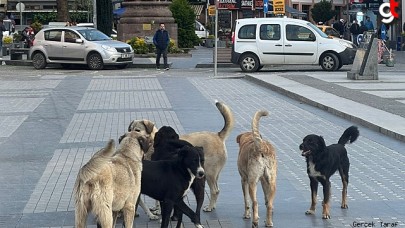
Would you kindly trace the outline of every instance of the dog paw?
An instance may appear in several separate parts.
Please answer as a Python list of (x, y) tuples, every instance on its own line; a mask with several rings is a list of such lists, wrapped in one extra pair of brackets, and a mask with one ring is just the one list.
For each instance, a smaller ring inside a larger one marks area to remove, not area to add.
[(346, 204), (342, 204), (341, 207), (343, 209), (348, 209), (348, 205)]
[(159, 216), (152, 214), (150, 216), (149, 214), (149, 219), (152, 220), (158, 220), (159, 218)]
[(204, 228), (204, 226), (200, 224), (196, 224), (194, 225), (198, 228)]
[(252, 228), (257, 228), (258, 226), (258, 222), (252, 222)]
[(251, 218), (251, 214), (249, 212), (245, 212), (243, 216), (244, 219), (250, 219)]
[(266, 222), (265, 225), (265, 227), (273, 227), (273, 222)]
[(216, 207), (205, 206), (203, 209), (204, 212), (212, 212), (215, 208)]
[(315, 214), (315, 210), (308, 210), (304, 213), (307, 215), (314, 215)]
[(161, 210), (159, 209), (157, 209), (152, 211), (151, 210), (152, 214), (157, 215), (155, 216), (161, 215)]
[(331, 218), (330, 214), (323, 214), (322, 217), (324, 219), (330, 219)]

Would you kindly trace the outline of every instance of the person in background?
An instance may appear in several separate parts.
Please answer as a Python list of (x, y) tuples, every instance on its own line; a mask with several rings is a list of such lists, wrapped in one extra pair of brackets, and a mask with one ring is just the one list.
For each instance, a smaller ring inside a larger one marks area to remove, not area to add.
[(352, 35), (352, 41), (357, 47), (358, 45), (358, 43), (357, 38), (360, 33), (360, 27), (358, 23), (357, 24), (357, 20), (356, 21), (355, 19), (350, 27), (350, 31)]
[(340, 36), (340, 38), (343, 38), (344, 32), (344, 19), (340, 19), (340, 20), (336, 22), (333, 24), (333, 28), (334, 28), (339, 32)]
[(22, 35), (22, 41), (26, 42), (28, 48), (30, 48), (32, 46), (34, 37), (34, 31), (31, 27), (27, 27), (23, 30)]
[(156, 60), (156, 66), (157, 70), (160, 70), (160, 61), (161, 55), (163, 55), (164, 65), (165, 70), (169, 70), (169, 68), (167, 58), (168, 48), (170, 40), (168, 32), (165, 29), (165, 25), (164, 23), (160, 23), (160, 27), (156, 32), (153, 38), (153, 42), (156, 47), (156, 55), (157, 53)]
[(3, 31), (7, 31), (3, 23), (3, 20), (0, 20), (0, 59), (3, 55), (2, 51), (3, 41)]
[(360, 34), (363, 34), (366, 30), (367, 32), (367, 27), (365, 26), (364, 21), (361, 21), (360, 24)]
[(371, 22), (370, 17), (366, 16), (366, 20), (365, 25), (367, 29), (367, 31), (374, 30), (374, 27), (372, 21)]

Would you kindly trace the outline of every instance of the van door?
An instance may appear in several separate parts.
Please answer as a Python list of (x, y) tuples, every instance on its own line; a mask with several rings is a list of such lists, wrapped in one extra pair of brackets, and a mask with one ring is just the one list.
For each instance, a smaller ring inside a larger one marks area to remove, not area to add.
[(285, 62), (289, 64), (315, 64), (317, 61), (318, 43), (317, 45), (316, 35), (308, 28), (301, 25), (294, 24), (290, 24), (286, 23), (285, 26), (284, 47)]
[(281, 31), (281, 25), (277, 23), (268, 23), (259, 25), (259, 33), (257, 41), (258, 53), (260, 55), (261, 63), (264, 64), (284, 64), (284, 47), (283, 43), (284, 41), (281, 36), (282, 32)]

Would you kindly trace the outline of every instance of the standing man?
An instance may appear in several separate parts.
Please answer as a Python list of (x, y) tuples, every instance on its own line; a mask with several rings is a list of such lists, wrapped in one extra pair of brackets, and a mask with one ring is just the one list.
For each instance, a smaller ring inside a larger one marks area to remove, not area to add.
[(360, 27), (358, 23), (357, 24), (357, 19), (356, 21), (355, 19), (350, 27), (350, 31), (352, 35), (352, 41), (357, 47), (358, 45), (358, 38), (357, 40), (359, 33), (360, 35)]
[(366, 16), (366, 20), (365, 25), (368, 31), (373, 30), (374, 30), (374, 27), (372, 21), (371, 21), (369, 16)]
[(164, 23), (160, 23), (160, 28), (156, 32), (153, 38), (153, 42), (156, 47), (156, 55), (157, 53), (156, 60), (156, 66), (157, 70), (160, 70), (160, 58), (163, 53), (164, 66), (165, 70), (169, 70), (169, 68), (167, 60), (168, 47), (170, 40), (168, 32), (165, 29), (165, 25)]
[(0, 57), (4, 56), (3, 55), (2, 51), (3, 47), (2, 49), (3, 43), (3, 31), (7, 31), (4, 25), (3, 24), (3, 20), (0, 20)]

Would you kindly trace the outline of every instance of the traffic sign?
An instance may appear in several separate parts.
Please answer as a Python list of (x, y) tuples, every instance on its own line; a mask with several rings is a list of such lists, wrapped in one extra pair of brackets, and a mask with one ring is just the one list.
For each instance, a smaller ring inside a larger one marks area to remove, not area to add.
[(25, 6), (24, 3), (19, 2), (19, 3), (16, 4), (16, 9), (19, 13), (20, 12), (25, 10)]
[(210, 5), (208, 8), (208, 15), (211, 16), (215, 16), (215, 12), (216, 8), (215, 5)]

